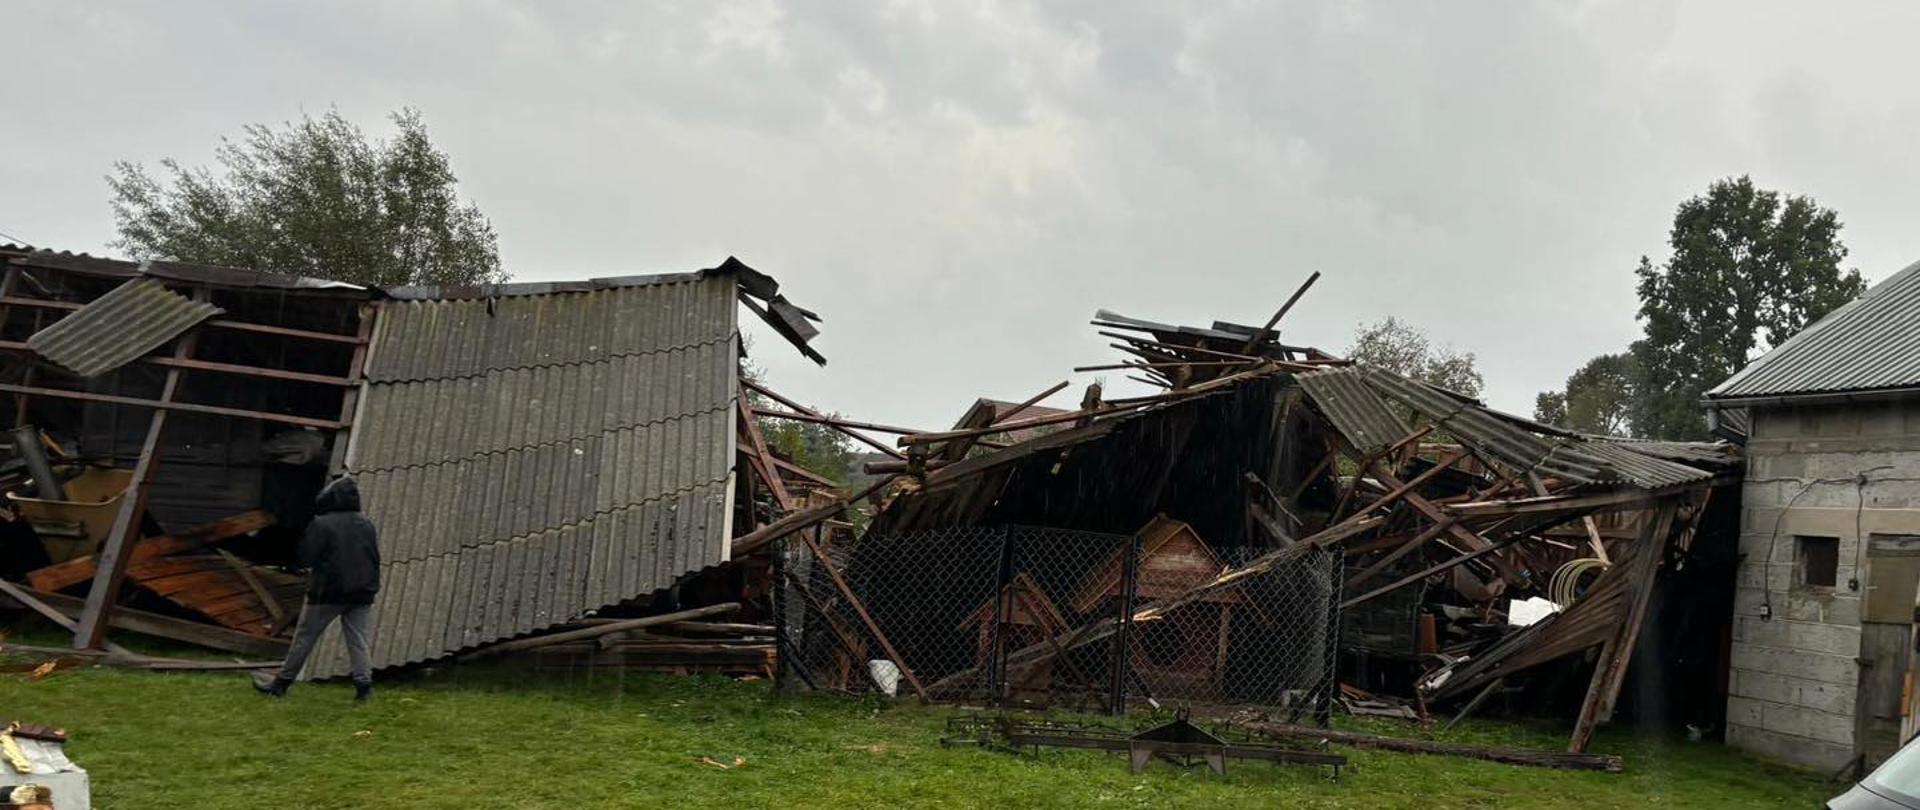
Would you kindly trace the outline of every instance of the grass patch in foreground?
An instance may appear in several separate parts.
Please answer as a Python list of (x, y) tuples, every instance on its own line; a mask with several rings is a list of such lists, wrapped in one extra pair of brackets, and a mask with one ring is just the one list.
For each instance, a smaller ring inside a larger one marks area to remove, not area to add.
[[(531, 679), (495, 670), (450, 671), (382, 683), (372, 704), (354, 706), (347, 685), (298, 685), (285, 700), (261, 699), (238, 673), (151, 673), (94, 668), (59, 672), (35, 683), (19, 675), (0, 675), (0, 716), (64, 726), (75, 736), (68, 751), (93, 777), (97, 807), (295, 808), (390, 807), (424, 808), (865, 807), (1276, 807), (1419, 808), (1810, 807), (1839, 791), (1815, 777), (1754, 761), (1722, 747), (1604, 734), (1596, 749), (1627, 757), (1626, 774), (1541, 770), (1454, 758), (1343, 749), (1352, 763), (1335, 783), (1323, 769), (1231, 761), (1227, 779), (1156, 763), (1138, 777), (1127, 773), (1124, 757), (1084, 751), (1045, 751), (1038, 755), (938, 746), (946, 710), (835, 697), (775, 695), (765, 683), (656, 676)], [(1551, 748), (1564, 745), (1565, 730), (1480, 722), (1446, 736), (1449, 740)], [(1408, 725), (1383, 721), (1351, 724), (1367, 731), (1412, 735)], [(746, 764), (725, 770), (701, 763), (702, 756), (727, 765), (742, 757)]]

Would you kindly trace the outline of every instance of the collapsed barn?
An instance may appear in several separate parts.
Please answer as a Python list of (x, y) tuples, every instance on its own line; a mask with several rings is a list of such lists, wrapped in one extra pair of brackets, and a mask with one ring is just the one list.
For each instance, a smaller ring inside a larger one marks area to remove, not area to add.
[[(1501, 697), (1577, 714), (1572, 751), (1636, 694), (1724, 707), (1725, 626), (1732, 574), (1730, 515), (1737, 514), (1736, 457), (1725, 445), (1633, 442), (1580, 435), (1491, 410), (1472, 398), (1280, 339), (1275, 327), (1299, 293), (1264, 326), (1183, 327), (1099, 312), (1093, 322), (1127, 358), (1075, 371), (1123, 371), (1164, 391), (1108, 400), (1096, 383), (1072, 411), (1038, 405), (1065, 382), (1021, 403), (976, 400), (953, 430), (921, 431), (824, 415), (743, 376), (738, 307), (745, 306), (811, 359), (814, 315), (787, 302), (772, 279), (734, 260), (694, 273), (461, 289), (377, 289), (247, 271), (7, 248), (0, 292), (0, 384), (15, 439), (0, 484), (8, 493), (0, 591), (73, 632), (75, 648), (143, 666), (187, 667), (118, 650), (107, 628), (152, 634), (264, 659), (282, 651), (304, 586), (291, 552), (312, 497), (330, 474), (355, 474), (385, 540), (373, 655), (376, 669), (508, 655), (543, 664), (769, 675), (814, 689), (912, 694), (929, 701), (1114, 711), (1170, 704), (1291, 723), (1403, 694), (1417, 716), (1443, 704), (1463, 715)], [(875, 451), (865, 482), (834, 480), (774, 451), (761, 431), (768, 419), (823, 425)], [(331, 632), (306, 674), (343, 675), (345, 650)], [(1546, 618), (1516, 622), (1525, 598), (1550, 602)], [(843, 517), (867, 500), (876, 506), (863, 527)]]
[[(1447, 700), (1467, 713), (1541, 669), (1555, 685), (1583, 666), (1571, 751), (1581, 751), (1620, 702), (1629, 662), (1638, 657), (1652, 693), (1709, 706), (1725, 667), (1724, 622), (1707, 621), (1731, 594), (1727, 525), (1736, 457), (1723, 445), (1631, 442), (1579, 435), (1488, 409), (1469, 397), (1278, 340), (1271, 330), (1219, 323), (1205, 329), (1161, 324), (1100, 312), (1094, 321), (1131, 359), (1079, 370), (1128, 370), (1167, 390), (1155, 395), (1105, 401), (1093, 387), (1078, 410), (901, 437), (908, 460), (868, 465), (909, 478), (857, 541), (829, 548), (814, 540), (783, 555), (788, 634), (798, 638), (794, 677), (836, 689), (887, 686), (864, 665), (884, 656), (909, 687), (929, 699), (1118, 710), (1137, 703), (1223, 706), (1323, 721), (1337, 699), (1367, 693), (1344, 678), (1402, 690), (1421, 707)], [(1508, 625), (1506, 605), (1529, 596), (1551, 599), (1555, 613), (1528, 626)], [(1012, 433), (1050, 431), (999, 448), (976, 444)]]

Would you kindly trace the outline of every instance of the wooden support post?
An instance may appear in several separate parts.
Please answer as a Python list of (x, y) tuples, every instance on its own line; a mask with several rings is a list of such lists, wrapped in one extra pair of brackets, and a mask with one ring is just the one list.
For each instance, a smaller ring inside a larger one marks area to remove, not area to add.
[(355, 345), (350, 360), (347, 376), (350, 386), (343, 394), (339, 422), (341, 426), (335, 431), (329, 464), (329, 473), (335, 475), (343, 474), (347, 470), (348, 454), (351, 444), (353, 424), (365, 384), (364, 373), (369, 351), (370, 339), (378, 310), (373, 304), (362, 304), (358, 309), (359, 323), (356, 336), (360, 342)]
[(783, 512), (790, 512), (794, 507), (794, 502), (773, 462), (773, 457), (760, 430), (753, 411), (744, 396), (736, 398), (736, 408), (740, 422), (740, 429), (747, 437), (751, 455), (755, 460), (755, 468), (769, 487), (778, 505)]
[[(168, 419), (169, 410), (161, 408), (154, 411), (126, 493), (122, 498), (111, 529), (96, 556), (96, 572), (73, 638), (75, 649), (99, 649), (104, 641), (113, 609), (131, 559), (127, 551), (139, 535), (152, 480), (160, 463), (161, 443)], [(164, 403), (172, 402), (177, 394), (184, 370), (176, 367), (168, 370), (159, 400)], [(173, 356), (179, 359), (189, 359), (198, 340), (200, 330), (193, 328), (177, 339)], [(196, 287), (194, 298), (198, 301), (208, 300), (208, 290)]]
[(1595, 670), (1568, 748), (1570, 752), (1578, 753), (1586, 751), (1599, 724), (1610, 719), (1625, 671), (1633, 655), (1634, 647), (1654, 586), (1654, 581), (1674, 520), (1677, 504), (1670, 500), (1660, 505), (1632, 549), (1631, 575), (1628, 581), (1630, 602), (1617, 633), (1607, 639), (1596, 662)]
[(801, 538), (813, 552), (815, 564), (820, 566), (827, 573), (842, 597), (855, 612), (870, 634), (908, 682), (923, 704), (931, 702), (926, 689), (872, 617), (821, 546), (808, 532), (798, 532)]

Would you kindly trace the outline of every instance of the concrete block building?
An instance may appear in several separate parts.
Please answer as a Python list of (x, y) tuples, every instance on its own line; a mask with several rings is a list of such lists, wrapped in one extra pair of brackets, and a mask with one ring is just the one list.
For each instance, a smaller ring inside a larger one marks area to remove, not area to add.
[(1916, 583), (1920, 581), (1920, 262), (1887, 279), (1760, 358), (1708, 394), (1709, 420), (1717, 432), (1746, 444), (1747, 470), (1743, 491), (1738, 587), (1731, 629), (1732, 647), (1726, 735), (1730, 745), (1785, 761), (1832, 771), (1856, 760), (1876, 764), (1904, 742), (1901, 727), (1908, 706), (1903, 691), (1913, 657)]

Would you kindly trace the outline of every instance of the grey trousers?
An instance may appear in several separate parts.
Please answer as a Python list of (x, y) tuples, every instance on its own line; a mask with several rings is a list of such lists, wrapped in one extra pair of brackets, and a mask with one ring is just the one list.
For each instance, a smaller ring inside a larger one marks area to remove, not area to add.
[(323, 604), (305, 603), (299, 618), (295, 632), (280, 674), (281, 678), (288, 680), (297, 679), (307, 659), (325, 631), (335, 620), (339, 620), (350, 659), (351, 677), (355, 683), (366, 684), (371, 682), (370, 658), (371, 605)]

